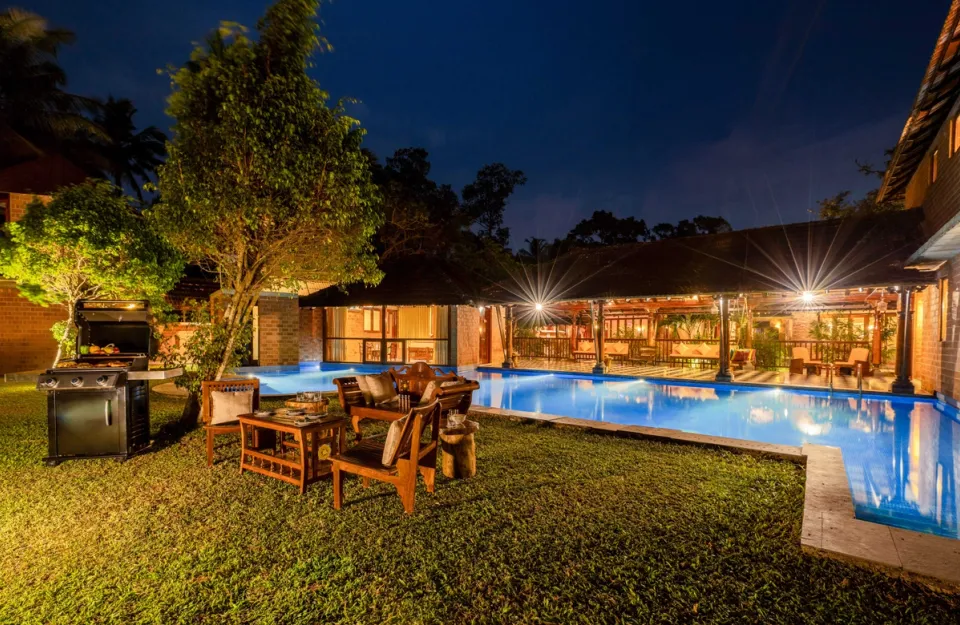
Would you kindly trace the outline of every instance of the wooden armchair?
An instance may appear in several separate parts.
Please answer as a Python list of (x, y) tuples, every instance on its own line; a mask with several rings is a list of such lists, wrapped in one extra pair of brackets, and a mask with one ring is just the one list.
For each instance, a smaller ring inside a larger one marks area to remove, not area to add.
[(869, 349), (857, 347), (859, 348), (853, 348), (850, 355), (846, 361), (839, 361), (834, 363), (837, 368), (840, 375), (854, 375), (858, 365), (861, 365), (861, 369), (863, 377), (869, 377), (872, 373), (869, 357)]
[(434, 381), (438, 384), (445, 381), (457, 380), (456, 373), (446, 373), (440, 369), (432, 367), (421, 361), (398, 369), (391, 368), (389, 372), (399, 391), (404, 383), (409, 386), (408, 390), (414, 398), (419, 398), (429, 382)]
[(467, 414), (472, 404), (473, 391), (479, 390), (479, 383), (474, 380), (467, 380), (462, 383), (450, 386), (440, 388), (437, 393), (436, 398), (440, 405), (441, 416), (442, 420), (453, 408), (462, 414)]
[(239, 421), (231, 423), (211, 424), (213, 409), (211, 395), (212, 391), (231, 392), (253, 390), (252, 411), (259, 410), (260, 396), (260, 379), (252, 379), (237, 379), (214, 381), (203, 381), (201, 385), (201, 421), (206, 434), (206, 453), (208, 466), (212, 466), (214, 454), (214, 437), (218, 435), (241, 432)]
[(363, 395), (356, 377), (335, 378), (333, 381), (337, 388), (338, 398), (342, 409), (348, 417), (352, 416), (350, 411), (353, 407), (366, 405)]
[[(440, 401), (435, 401), (425, 406), (413, 408), (407, 415), (400, 437), (400, 443), (389, 462), (383, 463), (384, 444), (381, 440), (364, 439), (356, 445), (331, 458), (333, 474), (334, 498), (334, 508), (340, 510), (343, 502), (343, 490), (342, 473), (349, 473), (361, 476), (364, 488), (368, 486), (369, 479), (390, 483), (396, 487), (406, 513), (413, 514), (414, 507), (417, 472), (423, 475), (428, 492), (434, 493), (439, 431)], [(424, 431), (429, 424), (431, 431), (430, 441), (424, 445), (421, 441)]]

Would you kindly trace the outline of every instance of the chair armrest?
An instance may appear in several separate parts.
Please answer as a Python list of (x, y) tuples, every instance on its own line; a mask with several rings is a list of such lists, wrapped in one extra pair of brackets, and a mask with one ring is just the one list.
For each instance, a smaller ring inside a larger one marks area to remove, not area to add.
[(418, 454), (418, 460), (423, 459), (427, 454), (436, 449), (437, 445), (437, 441), (432, 441), (421, 448)]

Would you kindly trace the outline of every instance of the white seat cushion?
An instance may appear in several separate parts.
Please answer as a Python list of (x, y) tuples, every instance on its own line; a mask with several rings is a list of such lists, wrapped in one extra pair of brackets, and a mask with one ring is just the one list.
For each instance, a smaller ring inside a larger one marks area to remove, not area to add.
[(253, 409), (253, 390), (228, 392), (222, 391), (211, 391), (210, 395), (211, 407), (211, 413), (210, 425), (226, 425), (238, 422), (239, 415), (251, 413)]

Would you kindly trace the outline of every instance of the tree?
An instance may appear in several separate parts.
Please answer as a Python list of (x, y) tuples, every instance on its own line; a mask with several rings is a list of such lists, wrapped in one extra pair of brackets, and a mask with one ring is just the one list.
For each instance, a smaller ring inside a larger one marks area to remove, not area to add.
[[(881, 202), (877, 201), (879, 189), (873, 189), (865, 194), (862, 198), (855, 200), (850, 199), (851, 191), (847, 190), (840, 192), (833, 196), (817, 201), (819, 219), (828, 219), (841, 218), (853, 215), (867, 215), (902, 210), (904, 206), (902, 200), (888, 200)], [(859, 172), (865, 176), (883, 179), (884, 170), (876, 169), (869, 163), (862, 163), (855, 161)], [(889, 149), (884, 152), (888, 157), (892, 155), (893, 149)]]
[(66, 74), (56, 61), (61, 46), (73, 43), (75, 34), (66, 30), (49, 28), (45, 19), (35, 14), (16, 8), (10, 8), (0, 12), (0, 125), (6, 125), (30, 140), (48, 143), (82, 134), (101, 135), (100, 128), (83, 114), (96, 108), (96, 101), (65, 92)]
[(386, 164), (382, 166), (370, 155), (374, 182), (378, 185), (383, 201), (384, 223), (377, 235), (382, 260), (386, 260), (394, 257), (415, 254), (428, 254), (443, 255), (447, 253), (452, 240), (460, 236), (460, 231), (468, 226), (467, 218), (460, 209), (459, 198), (449, 185), (439, 185), (429, 178), (431, 166), (428, 159), (428, 151), (422, 148), (401, 148), (386, 160)]
[(511, 170), (501, 163), (494, 163), (483, 167), (479, 170), (475, 181), (465, 186), (461, 193), (463, 208), (470, 220), (477, 225), (479, 236), (491, 239), (506, 248), (509, 241), (509, 229), (503, 226), (503, 216), (507, 200), (517, 186), (525, 185), (527, 178), (521, 170)]
[(32, 302), (43, 305), (64, 305), (67, 319), (54, 327), (58, 348), (54, 363), (58, 362), (74, 331), (74, 311), (78, 300), (96, 298), (144, 298), (159, 302), (182, 275), (183, 261), (131, 207), (127, 199), (110, 182), (92, 181), (60, 189), (47, 204), (36, 199), (28, 205), (23, 219), (7, 225), (8, 239), (0, 237), (0, 271), (8, 278), (15, 280), (21, 293)]
[(568, 239), (572, 244), (577, 246), (612, 245), (628, 243), (633, 243), (650, 239), (650, 232), (644, 220), (638, 220), (633, 216), (622, 218), (618, 218), (608, 211), (595, 211), (590, 218), (581, 221), (568, 233)]
[(222, 378), (259, 296), (264, 289), (294, 286), (308, 280), (377, 283), (381, 277), (370, 239), (382, 222), (378, 196), (361, 143), (363, 134), (358, 121), (344, 114), (343, 102), (327, 107), (328, 95), (306, 74), (313, 54), (325, 43), (316, 24), (318, 0), (278, 0), (257, 24), (258, 38), (250, 39), (239, 25), (224, 23), (206, 45), (197, 48), (186, 65), (170, 71), (173, 89), (167, 112), (174, 120), (174, 139), (168, 143), (168, 161), (158, 168), (159, 202), (148, 214), (184, 256), (217, 274), (228, 301), (218, 320), (225, 335), (220, 361), (212, 378)]
[(724, 218), (699, 215), (692, 220), (682, 219), (675, 225), (667, 223), (660, 223), (652, 228), (652, 234), (657, 240), (661, 240), (711, 234), (723, 233), (732, 231), (732, 226)]
[(141, 188), (142, 184), (150, 180), (151, 175), (162, 162), (165, 154), (166, 135), (153, 125), (137, 132), (133, 120), (136, 110), (131, 101), (127, 99), (116, 100), (111, 96), (102, 106), (95, 118), (96, 123), (104, 130), (105, 138), (98, 141), (94, 138), (97, 146), (96, 150), (101, 158), (105, 176), (111, 179), (117, 187), (122, 188), (124, 184), (130, 184), (139, 199), (143, 199)]

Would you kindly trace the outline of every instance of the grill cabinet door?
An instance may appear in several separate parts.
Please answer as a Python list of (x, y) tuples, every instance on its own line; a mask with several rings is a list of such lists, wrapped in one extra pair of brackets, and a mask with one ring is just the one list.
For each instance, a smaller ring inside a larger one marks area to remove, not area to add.
[(121, 420), (123, 416), (119, 414), (119, 403), (116, 392), (77, 391), (57, 393), (55, 399), (57, 452), (60, 456), (117, 454), (121, 452)]

